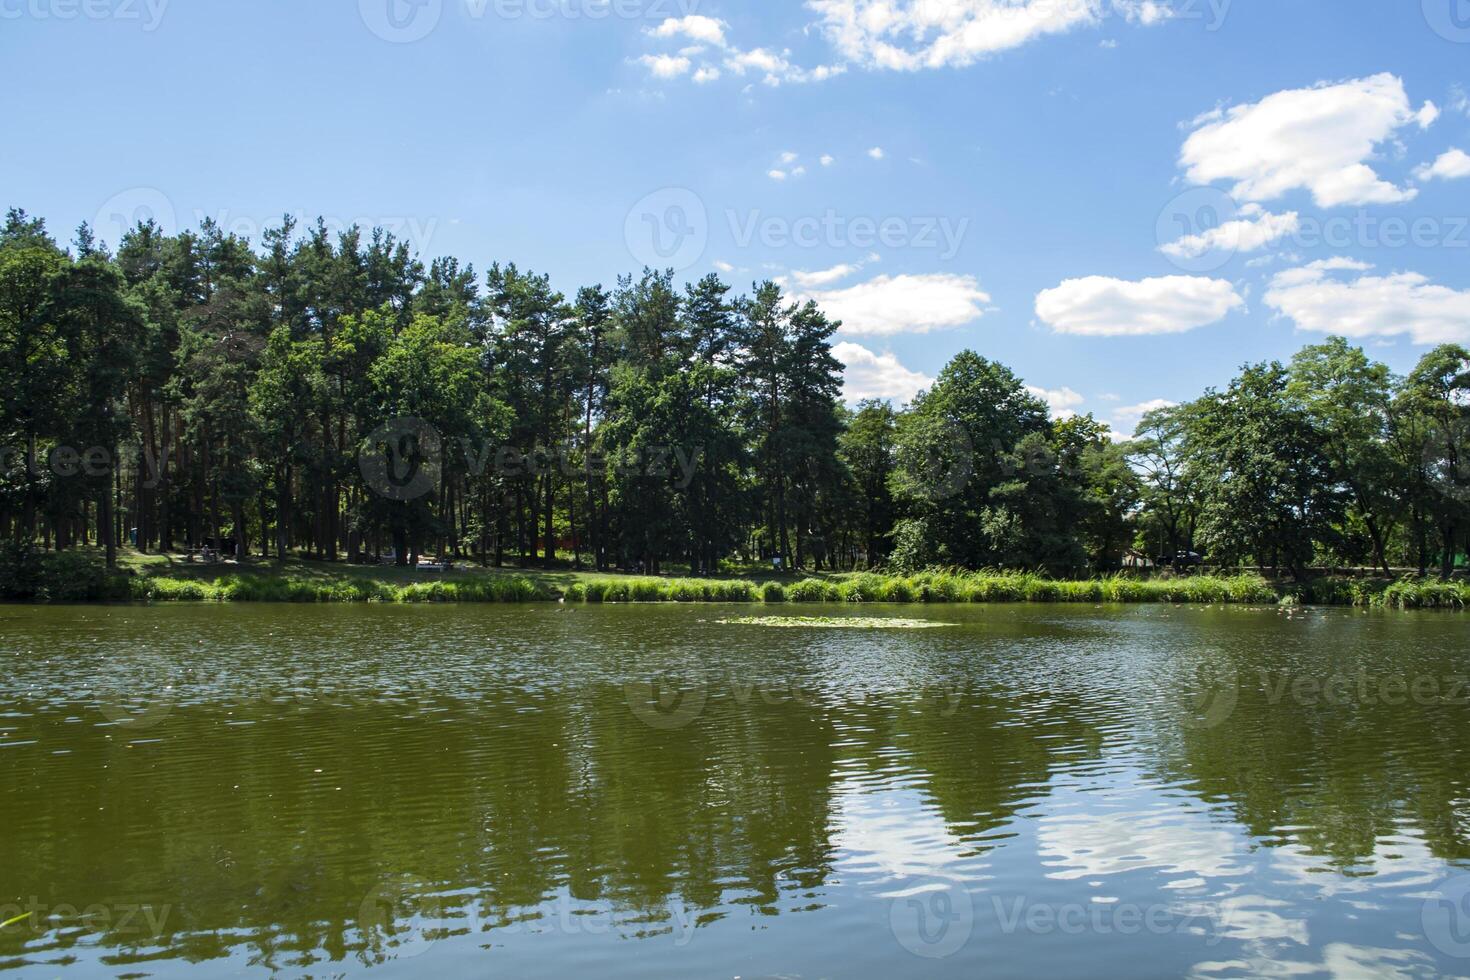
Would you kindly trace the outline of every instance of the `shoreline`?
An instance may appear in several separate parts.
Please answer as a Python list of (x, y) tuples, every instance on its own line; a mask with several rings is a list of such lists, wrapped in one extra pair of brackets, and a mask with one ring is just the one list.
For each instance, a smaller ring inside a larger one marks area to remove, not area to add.
[(1411, 577), (1396, 579), (1325, 576), (1304, 582), (1272, 581), (1257, 573), (1144, 577), (1123, 574), (1075, 580), (1054, 579), (1033, 573), (932, 571), (910, 575), (855, 572), (782, 579), (658, 577), (570, 570), (495, 569), (473, 566), (438, 572), (389, 566), (353, 566), (295, 559), (284, 564), (204, 565), (154, 555), (126, 554), (118, 570), (107, 573), (81, 555), (68, 567), (41, 581), (27, 594), (8, 594), (5, 602), (92, 604), (245, 602), (322, 603), (519, 603), (616, 604), (633, 603), (789, 605), (873, 604), (1154, 604), (1304, 606), (1458, 610), (1470, 608), (1470, 582)]

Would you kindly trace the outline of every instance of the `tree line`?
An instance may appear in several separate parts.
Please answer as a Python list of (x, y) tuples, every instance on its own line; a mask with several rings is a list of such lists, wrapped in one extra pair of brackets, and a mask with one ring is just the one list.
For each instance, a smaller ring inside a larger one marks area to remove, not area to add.
[(0, 533), (11, 550), (101, 546), (110, 565), (124, 542), (154, 552), (209, 546), (249, 557), (416, 563), (421, 553), (481, 563), (717, 573), (725, 563), (761, 561), (792, 569), (1005, 567), (1073, 574), (1116, 568), (1128, 558), (1264, 565), (1302, 575), (1311, 565), (1411, 566), (1450, 574), (1470, 532), (1460, 453), (1470, 402), (1470, 354), (1454, 344), (1434, 349), (1404, 378), (1338, 337), (1303, 350), (1289, 363), (1248, 364), (1226, 389), (1146, 415), (1132, 439), (1119, 439), (1091, 415), (1056, 418), (1010, 369), (968, 350), (954, 357), (931, 387), (901, 409), (877, 399), (847, 408), (831, 338), (840, 325), (766, 280), (741, 296), (714, 274), (685, 285), (654, 269), (565, 294), (536, 272), (497, 262), (482, 273), (452, 257), (421, 261), (409, 244), (382, 230), (331, 232), (285, 218), (253, 244), (209, 222), (174, 235), (142, 220), (111, 249), (83, 225), (64, 248), (38, 219), (12, 208), (0, 232), (0, 353), (13, 375), (0, 392)]

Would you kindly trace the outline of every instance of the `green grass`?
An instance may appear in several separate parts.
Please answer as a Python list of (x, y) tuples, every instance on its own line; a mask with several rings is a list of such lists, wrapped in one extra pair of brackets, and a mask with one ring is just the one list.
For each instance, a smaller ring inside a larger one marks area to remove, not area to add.
[(824, 579), (809, 578), (787, 586), (772, 581), (760, 586), (746, 582), (639, 579), (604, 579), (574, 584), (563, 591), (567, 602), (748, 602), (812, 604), (845, 603), (1002, 603), (1025, 602), (1077, 603), (1140, 603), (1277, 604), (1281, 593), (1259, 576), (1210, 577), (1204, 576), (1167, 580), (1144, 580), (1121, 577), (1073, 581), (1052, 580), (1026, 573), (986, 572), (978, 573), (930, 572), (906, 577), (861, 573)]
[(934, 570), (906, 576), (869, 573), (818, 573), (799, 579), (756, 581), (745, 578), (662, 578), (564, 570), (459, 568), (445, 573), (387, 566), (356, 566), (299, 559), (206, 565), (166, 556), (121, 552), (118, 572), (103, 574), (96, 552), (80, 550), (46, 557), (28, 593), (9, 596), (23, 601), (250, 602), (334, 603), (525, 603), (563, 600), (569, 603), (741, 603), (745, 604), (1010, 603), (1133, 604), (1137, 603), (1291, 605), (1308, 604), (1393, 609), (1462, 609), (1470, 607), (1470, 583), (1411, 578), (1394, 581), (1329, 577), (1298, 584), (1273, 583), (1256, 575), (1139, 578), (1129, 575), (1061, 581), (1030, 572)]

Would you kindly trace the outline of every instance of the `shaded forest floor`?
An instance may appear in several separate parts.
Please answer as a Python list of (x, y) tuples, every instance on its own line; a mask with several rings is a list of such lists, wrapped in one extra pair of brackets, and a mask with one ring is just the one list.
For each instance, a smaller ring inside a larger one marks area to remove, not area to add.
[[(293, 556), (284, 561), (254, 557), (240, 563), (232, 559), (210, 563), (178, 553), (143, 553), (129, 547), (118, 551), (118, 569), (136, 576), (214, 583), (230, 576), (271, 579), (293, 579), (323, 584), (367, 580), (397, 586), (434, 582), (523, 577), (561, 592), (573, 584), (609, 579), (676, 579), (689, 577), (688, 566), (669, 565), (660, 576), (624, 571), (595, 571), (584, 556), (583, 569), (574, 569), (571, 555), (560, 555), (549, 569), (538, 563), (518, 564), (508, 560), (502, 567), (482, 566), (474, 562), (459, 562), (446, 571), (375, 564), (351, 564), (344, 561), (329, 562)], [(775, 572), (767, 563), (727, 564), (720, 574), (699, 576), (711, 580), (751, 579), (794, 583), (806, 579), (828, 580), (854, 574), (827, 571)]]

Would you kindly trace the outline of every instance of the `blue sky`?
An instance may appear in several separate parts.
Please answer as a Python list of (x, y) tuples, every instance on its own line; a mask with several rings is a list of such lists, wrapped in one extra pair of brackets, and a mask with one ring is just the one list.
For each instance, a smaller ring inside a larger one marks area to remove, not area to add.
[(1061, 411), (1089, 411), (1128, 430), (1142, 404), (1190, 399), (1249, 359), (1283, 358), (1332, 329), (1346, 332), (1401, 372), (1434, 343), (1470, 337), (1470, 0), (817, 0), (776, 4), (726, 0), (273, 0), (0, 0), (0, 90), (6, 124), (0, 159), (5, 201), (42, 216), (63, 236), (84, 219), (115, 243), (119, 217), (148, 213), (182, 228), (207, 215), (253, 238), (282, 213), (385, 225), (421, 244), (422, 255), (455, 254), (483, 268), (499, 258), (547, 272), (564, 292), (650, 264), (676, 263), (686, 279), (719, 270), (739, 287), (773, 276), (845, 319), (838, 352), (849, 365), (849, 393), (906, 397), (964, 347), (1009, 364)]

